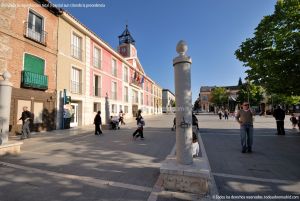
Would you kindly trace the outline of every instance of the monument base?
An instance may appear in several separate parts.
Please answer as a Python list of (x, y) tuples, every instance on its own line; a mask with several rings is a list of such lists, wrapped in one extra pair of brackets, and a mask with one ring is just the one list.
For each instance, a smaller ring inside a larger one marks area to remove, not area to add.
[(202, 157), (198, 157), (194, 158), (192, 165), (184, 165), (178, 164), (174, 155), (168, 156), (166, 160), (161, 164), (160, 171), (163, 181), (163, 186), (165, 190), (169, 190), (176, 191), (185, 192), (204, 195), (208, 194), (209, 188), (210, 173), (209, 168), (208, 162)]
[(9, 141), (8, 142), (2, 145), (0, 145), (0, 156), (8, 154), (15, 155), (16, 155), (20, 154), (21, 150), (21, 146), (23, 143), (24, 142)]

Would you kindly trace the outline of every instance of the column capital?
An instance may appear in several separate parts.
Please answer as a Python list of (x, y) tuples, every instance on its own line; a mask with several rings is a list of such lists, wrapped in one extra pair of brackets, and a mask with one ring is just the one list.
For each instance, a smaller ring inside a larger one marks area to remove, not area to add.
[(192, 61), (191, 58), (187, 55), (186, 54), (186, 53), (188, 49), (187, 43), (185, 41), (181, 40), (177, 43), (176, 50), (179, 55), (173, 59), (173, 66), (174, 66), (179, 63), (190, 63), (191, 65)]

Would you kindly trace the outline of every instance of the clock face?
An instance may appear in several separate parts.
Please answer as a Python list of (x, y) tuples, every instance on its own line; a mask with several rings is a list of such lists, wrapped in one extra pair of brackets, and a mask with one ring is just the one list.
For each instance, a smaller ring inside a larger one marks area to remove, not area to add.
[(127, 56), (127, 48), (125, 47), (121, 47), (120, 49), (120, 53), (124, 56)]

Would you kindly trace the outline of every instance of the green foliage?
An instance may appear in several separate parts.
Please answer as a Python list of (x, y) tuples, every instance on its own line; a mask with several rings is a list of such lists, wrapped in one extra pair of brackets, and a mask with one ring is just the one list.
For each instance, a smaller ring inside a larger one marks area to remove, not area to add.
[(247, 101), (248, 103), (248, 99), (249, 97), (249, 102), (252, 106), (256, 105), (257, 107), (264, 98), (264, 95), (265, 91), (263, 88), (263, 87), (255, 85), (252, 83), (245, 83), (240, 87), (240, 91), (238, 92), (238, 96), (237, 101), (243, 103), (241, 102)]
[(213, 89), (212, 92), (211, 102), (215, 105), (218, 106), (223, 106), (228, 103), (228, 100), (229, 94), (226, 90), (226, 89), (221, 87), (217, 87)]
[(197, 110), (200, 109), (199, 103), (200, 101), (200, 99), (197, 99), (194, 103), (193, 110)]
[(236, 58), (245, 63), (243, 65), (250, 68), (246, 71), (248, 79), (253, 81), (257, 84), (266, 88), (269, 93), (284, 94), (288, 96), (295, 95), (300, 95), (300, 32), (300, 0), (283, 0), (277, 2), (275, 6), (275, 10), (273, 14), (263, 18), (255, 30), (254, 37), (246, 39), (235, 53)]
[(277, 105), (279, 104), (284, 105), (296, 105), (300, 103), (300, 96), (285, 96), (281, 94), (277, 95), (279, 94), (273, 94), (268, 97), (268, 104)]

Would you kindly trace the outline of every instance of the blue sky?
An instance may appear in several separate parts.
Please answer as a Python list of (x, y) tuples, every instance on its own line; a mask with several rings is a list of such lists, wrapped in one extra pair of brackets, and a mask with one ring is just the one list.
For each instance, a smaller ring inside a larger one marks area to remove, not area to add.
[(175, 50), (177, 42), (182, 39), (186, 41), (189, 47), (188, 55), (192, 57), (192, 84), (193, 102), (198, 97), (200, 86), (220, 86), (237, 85), (240, 76), (243, 80), (246, 76), (245, 72), (246, 68), (235, 57), (234, 52), (246, 38), (253, 37), (254, 30), (263, 16), (273, 14), (276, 0), (159, 0), (59, 0), (52, 0), (53, 3), (63, 3), (67, 4), (76, 3), (92, 4), (97, 3), (105, 4), (105, 8), (64, 8), (68, 11), (93, 31), (100, 37), (116, 49), (118, 45), (118, 37), (123, 31), (127, 22), (130, 32), (135, 40), (139, 58), (147, 75), (148, 75), (163, 88), (167, 88), (174, 92), (174, 73), (172, 63), (173, 58), (177, 55)]

